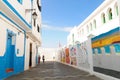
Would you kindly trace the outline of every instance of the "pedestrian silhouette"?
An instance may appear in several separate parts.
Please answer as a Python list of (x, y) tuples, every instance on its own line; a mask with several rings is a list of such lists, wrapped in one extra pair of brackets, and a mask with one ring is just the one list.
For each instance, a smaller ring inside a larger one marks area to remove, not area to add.
[(44, 64), (45, 61), (45, 56), (43, 54), (42, 58)]
[(40, 63), (41, 56), (39, 54), (38, 61), (39, 65)]

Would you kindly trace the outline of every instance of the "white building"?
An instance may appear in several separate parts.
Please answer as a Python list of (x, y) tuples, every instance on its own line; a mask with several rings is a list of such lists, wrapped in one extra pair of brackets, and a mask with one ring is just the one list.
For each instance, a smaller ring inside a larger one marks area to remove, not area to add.
[(0, 51), (0, 79), (6, 78), (7, 77), (18, 73), (28, 69), (31, 67), (35, 66), (37, 63), (38, 47), (41, 46), (41, 5), (40, 0), (0, 0), (0, 27), (1, 25), (0, 32), (0, 39), (1, 37), (0, 46), (1, 44)]
[[(67, 45), (68, 43), (68, 45), (72, 43), (69, 41), (72, 41), (72, 37), (71, 33), (75, 36), (74, 39), (74, 43), (75, 41), (75, 40), (81, 42), (83, 42), (87, 40), (88, 35), (92, 34), (92, 35), (96, 36), (100, 34), (108, 31), (115, 28), (116, 26), (117, 28), (120, 24), (119, 10), (118, 1), (118, 0), (105, 0), (101, 5), (86, 18), (80, 25), (78, 25), (76, 30), (71, 30), (70, 35), (69, 34), (67, 39), (68, 41)], [(77, 31), (77, 35), (76, 33)]]
[[(101, 73), (100, 70), (103, 71), (107, 70), (106, 71), (107, 73), (102, 72), (103, 74), (112, 75), (108, 73), (112, 73), (115, 74), (111, 78), (111, 76), (108, 77), (104, 76), (104, 77), (102, 76), (103, 79), (110, 80), (116, 80), (116, 78), (112, 78), (115, 77), (119, 78), (118, 77), (116, 73), (112, 72), (109, 71), (112, 70), (116, 72), (120, 73), (119, 62), (120, 58), (118, 53), (115, 52), (116, 50), (116, 46), (115, 48), (113, 44), (111, 45), (110, 43), (109, 47), (104, 46), (100, 47), (101, 51), (101, 54), (99, 54), (99, 51), (96, 51), (95, 55), (92, 51), (93, 48), (92, 47), (91, 48), (92, 44), (91, 38), (95, 37), (94, 39), (98, 40), (97, 39), (95, 36), (100, 37), (102, 36), (100, 34), (108, 36), (109, 35), (105, 35), (111, 33), (110, 31), (116, 29), (117, 29), (119, 33), (120, 22), (120, 1), (118, 0), (105, 0), (101, 5), (86, 18), (81, 24), (76, 27), (73, 28), (67, 38), (67, 46), (72, 46), (70, 45), (77, 46), (79, 43), (80, 45), (81, 46), (76, 48), (81, 50), (78, 50), (77, 54), (80, 54), (76, 57), (77, 61), (77, 63), (81, 64), (76, 66), (81, 69), (83, 69), (89, 71), (90, 71), (90, 73), (96, 72), (96, 71)], [(110, 54), (109, 54), (106, 52), (105, 52), (107, 48), (109, 48), (110, 46)], [(86, 49), (84, 50), (86, 50), (88, 54), (84, 53), (86, 54), (83, 55), (84, 51), (80, 52), (82, 50)], [(120, 47), (119, 40), (116, 45)], [(78, 56), (82, 57), (80, 59)], [(86, 61), (87, 59), (87, 62), (84, 62), (84, 61)], [(82, 58), (84, 57), (83, 61)], [(88, 64), (86, 65), (85, 65), (86, 63)], [(107, 34), (103, 34), (104, 33), (105, 33)], [(117, 48), (118, 49), (120, 49), (120, 48)], [(85, 63), (84, 64), (83, 64), (81, 63)], [(97, 69), (101, 69), (99, 70)], [(99, 76), (101, 76), (100, 74)], [(79, 58), (79, 61), (78, 59)]]
[(45, 58), (45, 61), (55, 61), (56, 59), (56, 55), (58, 48), (40, 48), (39, 47), (38, 52), (41, 58), (40, 62), (41, 60), (42, 62), (42, 57), (44, 54)]

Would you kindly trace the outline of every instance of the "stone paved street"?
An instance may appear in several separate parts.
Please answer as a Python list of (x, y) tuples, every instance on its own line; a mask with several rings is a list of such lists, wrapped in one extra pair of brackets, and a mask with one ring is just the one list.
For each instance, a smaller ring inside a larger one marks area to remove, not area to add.
[(43, 64), (44, 63), (42, 63), (33, 68), (31, 68), (31, 69), (17, 75), (16, 75), (9, 77), (6, 79), (4, 80), (102, 80), (94, 76), (89, 75), (89, 73), (85, 72), (75, 68), (59, 63), (55, 62), (47, 62)]

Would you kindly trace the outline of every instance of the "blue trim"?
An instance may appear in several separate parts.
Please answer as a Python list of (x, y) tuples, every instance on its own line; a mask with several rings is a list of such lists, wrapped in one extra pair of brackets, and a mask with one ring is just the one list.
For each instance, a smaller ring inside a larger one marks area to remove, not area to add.
[(16, 10), (7, 0), (3, 0), (4, 3), (16, 14), (26, 25), (30, 28), (32, 28), (32, 26), (28, 24), (25, 20)]
[(106, 54), (110, 54), (111, 51), (110, 46), (111, 45), (106, 45), (105, 47), (104, 45), (105, 52)]
[[(5, 72), (6, 68), (5, 69), (6, 63), (6, 51), (4, 55), (5, 56), (0, 56), (0, 80), (1, 80), (12, 75), (19, 73), (24, 71), (24, 58), (25, 60), (24, 55), (22, 57), (18, 57), (17, 58), (16, 53), (15, 51), (14, 58), (14, 71), (9, 73), (7, 73)], [(26, 37), (26, 32), (18, 25), (4, 14), (5, 13), (0, 12), (0, 16), (1, 15), (15, 25), (23, 31)], [(24, 42), (25, 40), (24, 45), (24, 54), (25, 54), (26, 40), (25, 38)], [(13, 34), (12, 30), (11, 32), (10, 30), (11, 35), (15, 35), (17, 34)], [(16, 52), (16, 48), (15, 46), (15, 50)], [(7, 36), (7, 35), (6, 34), (6, 36)], [(6, 41), (7, 41), (7, 40), (6, 39)], [(16, 46), (16, 43), (15, 44)], [(6, 45), (7, 47), (7, 44)], [(18, 66), (19, 65), (21, 66)]]
[(102, 54), (101, 48), (99, 47), (97, 48), (98, 54)]
[(13, 65), (14, 67), (14, 59), (15, 49), (15, 45), (12, 45), (12, 37), (16, 34), (14, 32), (8, 29), (7, 28), (7, 32), (6, 45), (7, 45), (6, 48), (6, 65), (5, 69), (9, 68), (13, 68), (14, 69)]
[(0, 14), (11, 22), (19, 28), (24, 31), (22, 28), (9, 18), (3, 13), (0, 11)]
[(95, 48), (92, 48), (92, 53), (95, 54)]
[(25, 63), (25, 56), (26, 44), (26, 32), (24, 32), (24, 57), (23, 55), (24, 61), (24, 65)]
[(93, 42), (100, 39), (113, 34), (117, 32), (120, 32), (120, 27), (118, 27), (114, 29), (102, 34), (97, 36), (93, 38), (92, 37), (92, 42)]
[(21, 4), (22, 4), (23, 0), (16, 0)]
[[(10, 72), (8, 73), (6, 72), (6, 63), (8, 62), (6, 60), (7, 60), (7, 51), (5, 53), (4, 56), (0, 56), (0, 80), (4, 80), (7, 77), (11, 76), (12, 75), (14, 75), (24, 71), (24, 55), (20, 57), (20, 56), (16, 56), (16, 44), (14, 45), (15, 50), (14, 50), (14, 59), (13, 60), (15, 60), (13, 61), (13, 69), (15, 70), (13, 72)], [(10, 32), (11, 33), (12, 31), (11, 31), (7, 29), (7, 32)], [(8, 36), (8, 34), (5, 35)], [(14, 34), (15, 36), (16, 34)], [(24, 50), (24, 52), (26, 51)], [(7, 47), (7, 44), (6, 44)], [(6, 38), (7, 39), (7, 38)], [(6, 40), (7, 41), (7, 40)], [(6, 43), (7, 43), (7, 42)], [(25, 47), (25, 46), (24, 46)], [(19, 66), (18, 66), (19, 65)]]
[(116, 43), (112, 45), (114, 46), (115, 49), (115, 52), (118, 53), (120, 53), (120, 43)]

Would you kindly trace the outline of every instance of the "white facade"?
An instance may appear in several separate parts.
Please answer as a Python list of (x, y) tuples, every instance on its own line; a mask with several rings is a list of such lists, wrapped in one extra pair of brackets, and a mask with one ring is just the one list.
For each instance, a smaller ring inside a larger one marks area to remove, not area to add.
[[(0, 50), (0, 79), (2, 79), (9, 76), (13, 75), (28, 69), (31, 67), (35, 66), (37, 63), (38, 51), (38, 47), (41, 46), (41, 5), (40, 1), (42, 0), (1, 0), (0, 3), (0, 27), (1, 25), (0, 32), (0, 36), (1, 40), (0, 45), (1, 45)], [(31, 14), (36, 13), (37, 18), (35, 19), (32, 18), (35, 17)]]
[[(72, 30), (70, 33), (70, 35), (68, 35), (68, 42), (72, 41), (70, 37), (70, 36), (72, 37), (71, 33), (72, 33), (76, 34), (74, 38), (76, 41), (82, 42), (86, 41), (88, 36), (91, 34), (95, 36), (99, 35), (100, 34), (108, 31), (115, 28), (116, 27), (118, 27), (120, 25), (119, 14), (117, 14), (116, 8), (117, 6), (119, 11), (118, 1), (117, 3), (118, 0), (105, 0), (91, 15), (90, 13), (90, 17), (89, 15), (80, 25), (78, 25), (76, 30)], [(109, 18), (108, 13), (111, 8), (112, 12), (112, 18), (110, 21)], [(106, 21), (104, 24), (102, 21), (102, 15), (104, 12)], [(70, 44), (72, 43), (68, 43), (68, 45)], [(77, 31), (77, 35), (76, 33)]]
[(57, 51), (59, 49), (55, 48), (40, 48), (39, 47), (38, 52), (41, 58), (41, 62), (42, 61), (42, 57), (44, 54), (45, 58), (45, 61), (52, 61), (56, 60), (57, 56), (56, 57)]
[[(91, 41), (92, 43), (91, 38), (92, 38), (101, 34), (106, 33), (111, 30), (116, 29), (114, 28), (120, 27), (120, 4), (119, 0), (106, 0), (94, 11), (79, 25), (78, 26), (73, 28), (67, 38), (67, 45), (68, 47), (72, 45), (73, 46), (77, 46), (78, 42), (81, 45), (80, 50), (83, 47), (85, 47), (84, 44), (87, 44), (86, 51), (87, 49), (88, 54), (83, 56), (83, 58), (86, 56), (88, 56), (88, 64), (90, 65), (84, 66), (86, 63), (82, 64), (79, 62), (82, 61), (77, 59), (77, 63), (80, 63), (80, 66), (77, 65), (77, 69), (78, 68), (88, 71), (92, 74), (93, 74), (93, 66), (94, 67), (99, 67), (105, 69), (114, 70), (119, 72), (120, 70), (120, 68), (117, 68), (120, 66), (118, 60), (119, 62), (120, 57), (115, 53), (115, 49), (111, 46), (110, 48), (111, 50), (112, 48), (111, 53), (108, 57), (108, 54), (107, 56), (104, 50), (103, 49), (105, 48), (101, 48), (103, 52), (105, 53), (100, 55), (98, 54), (93, 54), (92, 50)], [(110, 76), (107, 76), (107, 77), (101, 74), (96, 73), (94, 72), (96, 74), (100, 76), (100, 77), (104, 79), (114, 80), (117, 79)], [(83, 51), (78, 51), (77, 54), (80, 52), (80, 55), (77, 56), (78, 59), (78, 56), (83, 55), (82, 52)], [(80, 59), (82, 59), (81, 57)]]
[[(31, 13), (31, 15), (34, 11), (37, 13), (36, 24), (35, 26), (34, 23), (34, 19), (31, 19), (33, 20), (29, 19), (27, 20), (31, 20), (31, 21), (32, 25), (33, 26), (31, 31), (28, 31), (27, 35), (26, 44), (27, 48), (26, 46), (26, 53), (25, 60), (26, 58), (25, 63), (25, 70), (29, 69), (30, 54), (32, 54), (31, 61), (32, 61), (32, 65), (30, 66), (34, 67), (36, 64), (36, 55), (38, 58), (38, 50), (37, 52), (39, 46), (40, 48), (41, 45), (41, 30), (40, 32), (41, 28), (41, 13), (38, 8), (37, 3), (38, 2), (33, 0), (32, 2), (34, 3), (31, 5), (32, 9), (36, 9), (34, 10), (33, 11), (33, 12), (28, 11), (30, 10), (26, 11), (26, 13), (27, 18), (31, 17), (27, 15), (27, 14)], [(32, 49), (31, 51), (30, 49), (30, 44)], [(41, 5), (41, 4), (39, 1), (40, 5)], [(27, 9), (29, 9), (28, 7)]]

